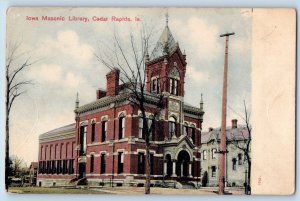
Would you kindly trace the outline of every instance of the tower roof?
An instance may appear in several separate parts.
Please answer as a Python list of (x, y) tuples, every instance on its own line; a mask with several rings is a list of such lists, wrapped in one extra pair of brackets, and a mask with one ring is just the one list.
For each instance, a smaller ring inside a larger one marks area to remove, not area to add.
[(156, 45), (151, 54), (150, 60), (156, 59), (163, 56), (168, 54), (174, 51), (176, 48), (178, 44), (176, 43), (174, 38), (169, 28), (167, 22), (166, 25)]

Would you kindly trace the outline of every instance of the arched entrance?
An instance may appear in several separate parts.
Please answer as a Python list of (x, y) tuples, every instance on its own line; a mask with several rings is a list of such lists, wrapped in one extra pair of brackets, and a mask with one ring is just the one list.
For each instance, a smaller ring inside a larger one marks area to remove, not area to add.
[(176, 169), (176, 173), (178, 177), (185, 178), (189, 176), (189, 171), (190, 157), (188, 152), (184, 150), (183, 150), (179, 152), (177, 159)]

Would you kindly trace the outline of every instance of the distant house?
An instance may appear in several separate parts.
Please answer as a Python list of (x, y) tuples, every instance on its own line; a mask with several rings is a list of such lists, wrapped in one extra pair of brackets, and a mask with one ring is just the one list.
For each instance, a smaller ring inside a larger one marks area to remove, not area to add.
[[(237, 126), (237, 120), (233, 119), (231, 128), (226, 128), (226, 133), (227, 143), (226, 148), (227, 152), (226, 156), (225, 173), (225, 182), (226, 186), (244, 186), (246, 175), (247, 167), (248, 165), (243, 152), (234, 145), (238, 142), (243, 145), (244, 141), (249, 138), (249, 134), (246, 128)], [(219, 158), (220, 136), (221, 130), (217, 129), (209, 128), (209, 132), (202, 132), (201, 139), (201, 176), (202, 186), (218, 186), (219, 172)]]
[(38, 166), (38, 162), (31, 162), (31, 164), (29, 168), (29, 182), (31, 186), (35, 186), (36, 185), (37, 175)]

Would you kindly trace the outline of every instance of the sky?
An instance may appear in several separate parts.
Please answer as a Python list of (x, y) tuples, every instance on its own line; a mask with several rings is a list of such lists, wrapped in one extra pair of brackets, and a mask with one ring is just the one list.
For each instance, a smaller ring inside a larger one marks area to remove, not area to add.
[[(187, 68), (184, 101), (199, 108), (201, 93), (203, 94), (205, 114), (203, 124), (203, 131), (207, 131), (209, 127), (221, 127), (221, 112), (222, 90), (224, 59), (225, 39), (218, 36), (227, 32), (235, 32), (234, 36), (230, 37), (229, 48), (228, 97), (227, 125), (231, 125), (231, 119), (237, 118), (239, 124), (243, 124), (243, 100), (251, 110), (251, 9), (189, 9), (185, 8), (177, 9), (172, 8), (166, 9), (153, 8), (149, 9), (138, 8), (134, 9), (116, 8), (111, 9), (85, 8), (44, 8), (27, 8), (23, 9), (9, 10), (7, 18), (7, 44), (13, 44), (17, 42), (22, 42), (18, 52), (21, 56), (15, 61), (15, 65), (22, 63), (29, 57), (33, 64), (18, 77), (19, 80), (32, 80), (35, 84), (26, 87), (26, 93), (16, 100), (11, 115), (10, 131), (11, 135), (10, 140), (11, 154), (21, 157), (28, 164), (32, 161), (37, 161), (38, 151), (38, 136), (52, 129), (74, 122), (74, 112), (76, 93), (79, 92), (80, 105), (94, 101), (96, 97), (95, 89), (107, 87), (105, 75), (109, 70), (93, 56), (99, 52), (99, 43), (104, 42), (110, 44), (113, 32), (117, 29), (120, 36), (124, 41), (129, 37), (128, 33), (140, 29), (142, 22), (154, 28), (149, 53), (165, 27), (165, 13), (168, 12), (170, 30), (182, 51), (185, 50), (187, 57)], [(82, 16), (90, 18), (90, 22), (58, 21), (54, 22), (42, 21), (41, 16)], [(92, 22), (92, 16), (106, 17), (111, 18), (112, 16), (121, 17), (140, 18), (141, 22)], [(26, 20), (26, 16), (38, 16), (40, 21), (32, 21)]]

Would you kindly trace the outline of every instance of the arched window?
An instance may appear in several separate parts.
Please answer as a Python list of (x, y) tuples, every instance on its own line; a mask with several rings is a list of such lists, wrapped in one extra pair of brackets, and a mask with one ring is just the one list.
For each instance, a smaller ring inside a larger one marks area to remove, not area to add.
[(122, 112), (119, 116), (119, 139), (123, 139), (124, 138), (125, 130), (125, 117), (123, 113)]
[(169, 120), (169, 136), (168, 136), (170, 140), (176, 133), (176, 119), (174, 117), (170, 117)]
[(178, 89), (180, 77), (178, 70), (175, 67), (170, 71), (169, 76), (169, 93), (173, 94), (174, 95), (178, 95)]
[(101, 142), (105, 142), (107, 137), (107, 120), (106, 119), (102, 121), (102, 127), (101, 138)]

